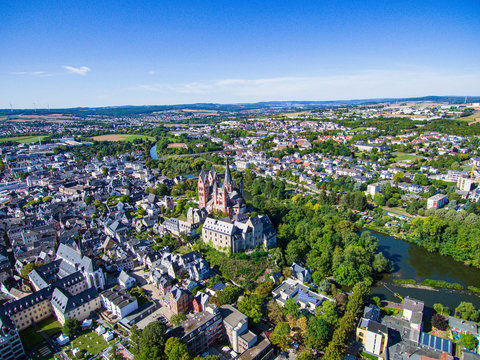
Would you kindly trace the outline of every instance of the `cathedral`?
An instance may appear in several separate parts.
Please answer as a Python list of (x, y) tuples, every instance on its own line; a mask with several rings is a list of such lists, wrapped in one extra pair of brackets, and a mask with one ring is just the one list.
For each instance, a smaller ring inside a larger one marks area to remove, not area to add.
[(231, 175), (228, 160), (227, 158), (224, 180), (222, 185), (219, 180), (214, 167), (206, 174), (203, 169), (199, 175), (198, 182), (198, 191), (199, 207), (207, 209), (209, 213), (216, 210), (227, 213), (231, 217), (236, 214), (246, 213), (246, 203), (244, 199), (243, 184), (242, 179), (237, 187)]

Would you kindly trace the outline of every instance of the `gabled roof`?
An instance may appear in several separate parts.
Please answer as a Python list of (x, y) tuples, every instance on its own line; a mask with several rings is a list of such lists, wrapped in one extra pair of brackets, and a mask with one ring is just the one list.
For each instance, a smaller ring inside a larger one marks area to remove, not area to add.
[(56, 288), (52, 295), (52, 305), (59, 311), (64, 314), (84, 304), (89, 302), (98, 297), (98, 291), (93, 287), (71, 297), (67, 291)]
[(57, 251), (56, 258), (65, 260), (71, 264), (73, 265), (77, 265), (81, 263), (82, 258), (81, 254), (76, 251), (72, 248), (61, 243)]
[(130, 278), (134, 279), (128, 275), (124, 270), (122, 270), (118, 277), (118, 280), (121, 282), (126, 283)]

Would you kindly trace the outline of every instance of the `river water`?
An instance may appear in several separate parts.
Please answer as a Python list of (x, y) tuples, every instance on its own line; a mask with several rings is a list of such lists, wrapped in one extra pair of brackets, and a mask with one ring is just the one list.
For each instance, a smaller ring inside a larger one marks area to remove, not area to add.
[(400, 301), (393, 294), (397, 293), (404, 297), (408, 295), (424, 301), (427, 306), (431, 307), (436, 303), (441, 303), (453, 310), (462, 301), (472, 302), (476, 307), (480, 307), (480, 296), (467, 291), (459, 291), (447, 289), (441, 289), (437, 291), (413, 288), (407, 288), (394, 284), (393, 279), (413, 279), (419, 282), (427, 279), (441, 280), (458, 283), (464, 286), (473, 286), (480, 287), (480, 269), (468, 266), (454, 260), (450, 257), (428, 252), (420, 246), (396, 239), (392, 236), (371, 232), (378, 240), (378, 249), (390, 260), (394, 263), (394, 270), (389, 274), (385, 275), (373, 290), (372, 294), (391, 301)]
[(156, 151), (157, 147), (156, 143), (150, 150), (150, 157), (153, 159), (158, 159), (158, 156)]

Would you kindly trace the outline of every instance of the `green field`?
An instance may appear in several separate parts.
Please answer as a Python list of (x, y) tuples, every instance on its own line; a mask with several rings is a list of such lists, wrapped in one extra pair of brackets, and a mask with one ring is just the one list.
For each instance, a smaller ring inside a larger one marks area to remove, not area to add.
[(353, 132), (357, 132), (362, 131), (367, 129), (367, 127), (360, 127), (352, 129)]
[(395, 152), (391, 154), (395, 156), (395, 161), (400, 161), (414, 159), (419, 158), (419, 156), (413, 154), (397, 152)]
[(44, 137), (45, 139), (45, 136), (18, 136), (20, 137), (1, 138), (0, 139), (0, 143), (11, 141), (17, 142), (20, 143), (33, 143), (38, 142), (39, 138), (43, 140)]
[(150, 136), (145, 135), (131, 134), (109, 134), (105, 135), (97, 136), (93, 137), (93, 140), (98, 141), (109, 141), (113, 142), (120, 141), (125, 141), (144, 140), (146, 139), (151, 140), (155, 140), (155, 138)]
[(457, 120), (464, 121), (473, 121), (478, 118), (480, 118), (480, 111), (475, 111), (473, 114), (465, 117), (461, 117), (457, 118)]

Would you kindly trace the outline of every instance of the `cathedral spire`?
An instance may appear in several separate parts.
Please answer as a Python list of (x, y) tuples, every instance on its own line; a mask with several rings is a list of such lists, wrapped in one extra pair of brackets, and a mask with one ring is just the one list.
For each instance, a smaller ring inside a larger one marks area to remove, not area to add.
[(230, 184), (232, 179), (231, 176), (229, 165), (228, 159), (227, 157), (226, 163), (226, 167), (225, 174), (224, 183), (228, 185), (229, 184)]

